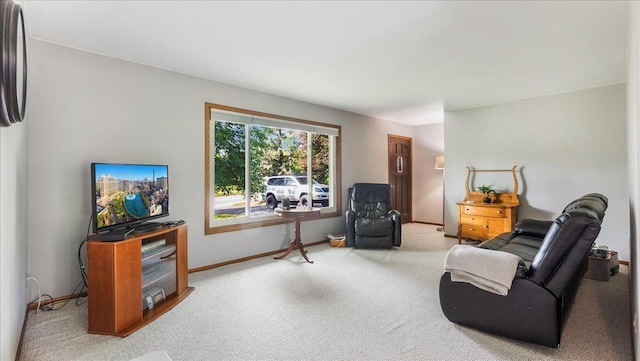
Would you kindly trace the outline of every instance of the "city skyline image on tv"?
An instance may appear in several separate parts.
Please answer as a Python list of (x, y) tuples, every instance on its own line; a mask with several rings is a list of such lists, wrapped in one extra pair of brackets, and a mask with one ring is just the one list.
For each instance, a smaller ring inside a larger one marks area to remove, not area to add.
[(94, 231), (128, 225), (132, 222), (141, 222), (147, 219), (168, 215), (168, 165), (117, 164), (95, 163), (92, 166), (92, 174), (94, 181), (95, 218), (94, 223)]

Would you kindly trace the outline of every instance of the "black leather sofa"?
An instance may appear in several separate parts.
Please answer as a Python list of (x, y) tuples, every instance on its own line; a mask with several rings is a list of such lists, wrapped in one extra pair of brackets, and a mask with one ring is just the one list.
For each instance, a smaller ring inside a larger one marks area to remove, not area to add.
[(346, 246), (360, 248), (388, 248), (401, 245), (401, 214), (396, 210), (391, 209), (391, 189), (389, 184), (367, 183), (355, 183), (348, 191), (348, 209), (346, 213)]
[(439, 291), (441, 307), (444, 314), (450, 321), (487, 332), (515, 339), (551, 347), (559, 347), (562, 330), (588, 264), (588, 254), (599, 232), (608, 202), (607, 198), (601, 194), (593, 193), (572, 201), (554, 221), (544, 221), (524, 219), (517, 223), (513, 233), (505, 233), (493, 239), (481, 243), (477, 247), (489, 250), (509, 252), (520, 257), (524, 262), (517, 271), (507, 295), (503, 296), (483, 290), (467, 282), (451, 282), (451, 273), (445, 272), (441, 277)]

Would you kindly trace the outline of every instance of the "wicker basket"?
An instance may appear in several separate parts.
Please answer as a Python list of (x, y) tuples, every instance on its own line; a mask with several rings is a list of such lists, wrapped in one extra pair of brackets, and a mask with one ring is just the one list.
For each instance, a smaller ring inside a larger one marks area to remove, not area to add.
[(333, 247), (345, 247), (346, 245), (346, 236), (343, 234), (328, 234), (327, 237), (329, 238), (330, 246)]

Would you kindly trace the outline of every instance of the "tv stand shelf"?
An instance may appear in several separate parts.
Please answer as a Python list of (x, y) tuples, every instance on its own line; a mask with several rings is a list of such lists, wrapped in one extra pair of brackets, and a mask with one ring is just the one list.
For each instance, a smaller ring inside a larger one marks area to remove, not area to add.
[[(138, 234), (125, 240), (113, 242), (101, 241), (99, 234), (91, 238), (87, 246), (88, 302), (88, 333), (114, 335), (125, 337), (146, 325), (174, 307), (195, 289), (188, 286), (187, 231), (187, 224), (174, 227), (165, 226), (160, 229)], [(147, 309), (143, 305), (143, 294), (146, 288), (161, 287), (165, 293), (164, 300)], [(164, 240), (166, 245), (142, 254), (142, 244)]]

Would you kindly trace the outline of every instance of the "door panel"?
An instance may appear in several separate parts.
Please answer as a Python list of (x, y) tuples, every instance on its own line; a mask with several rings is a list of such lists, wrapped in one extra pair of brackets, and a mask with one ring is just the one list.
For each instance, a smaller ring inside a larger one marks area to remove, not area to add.
[(402, 223), (412, 222), (412, 186), (411, 182), (412, 174), (412, 139), (405, 137), (390, 134), (388, 145), (388, 164), (389, 184), (391, 185), (392, 199), (392, 208), (398, 210), (402, 215)]

